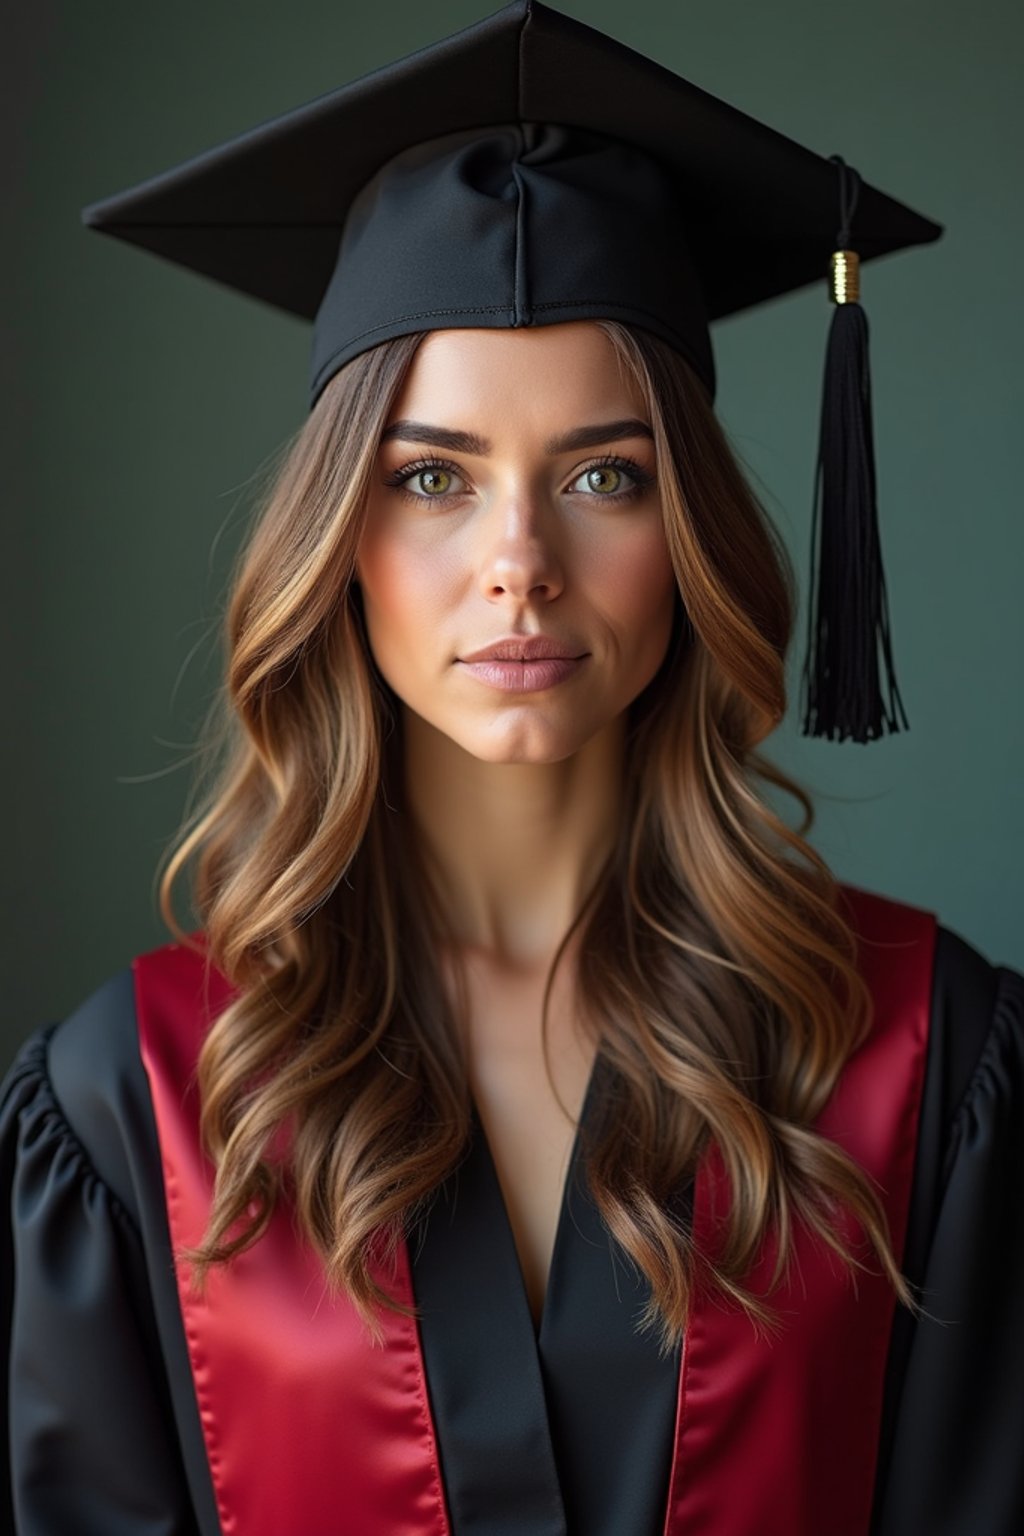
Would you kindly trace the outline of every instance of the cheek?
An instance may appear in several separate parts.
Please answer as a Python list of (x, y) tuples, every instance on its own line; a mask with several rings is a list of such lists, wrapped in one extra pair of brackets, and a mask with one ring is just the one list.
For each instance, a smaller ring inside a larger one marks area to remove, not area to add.
[(661, 634), (663, 620), (670, 620), (674, 605), (677, 584), (659, 515), (658, 521), (647, 520), (624, 537), (593, 541), (586, 552), (587, 585), (594, 598), (616, 628), (631, 637)]
[(425, 636), (440, 632), (438, 624), (453, 596), (456, 574), (452, 561), (443, 550), (415, 539), (401, 538), (386, 528), (363, 537), (355, 569), (362, 591), (369, 639), (378, 663), (384, 666), (388, 659), (421, 652)]

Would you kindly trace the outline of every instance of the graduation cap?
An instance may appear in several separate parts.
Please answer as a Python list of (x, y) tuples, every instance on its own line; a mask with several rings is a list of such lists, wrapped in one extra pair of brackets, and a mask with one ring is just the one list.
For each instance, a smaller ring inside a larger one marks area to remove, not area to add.
[(595, 318), (619, 319), (657, 334), (682, 354), (715, 398), (710, 322), (828, 277), (835, 309), (828, 343), (812, 538), (813, 593), (804, 674), (804, 734), (867, 741), (907, 724), (895, 680), (877, 521), (866, 320), (857, 299), (858, 262), (938, 238), (942, 227), (864, 182), (839, 156), (821, 157), (599, 31), (535, 0), (514, 0), (480, 21), (82, 211), (84, 223), (313, 322), (309, 405), (346, 361), (388, 337), (454, 326), (504, 328)]

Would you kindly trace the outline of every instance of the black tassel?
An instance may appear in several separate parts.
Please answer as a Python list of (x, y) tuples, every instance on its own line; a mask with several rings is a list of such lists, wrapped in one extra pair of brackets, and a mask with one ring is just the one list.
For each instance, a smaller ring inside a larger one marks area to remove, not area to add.
[[(908, 726), (894, 675), (889, 616), (878, 525), (869, 364), (867, 318), (858, 301), (858, 259), (850, 246), (850, 228), (860, 186), (860, 176), (838, 156), (832, 156), (840, 171), (840, 227), (832, 267), (834, 309), (827, 347), (813, 516), (807, 653), (802, 676), (803, 735), (866, 742)], [(885, 675), (884, 692), (881, 680), (880, 653)]]

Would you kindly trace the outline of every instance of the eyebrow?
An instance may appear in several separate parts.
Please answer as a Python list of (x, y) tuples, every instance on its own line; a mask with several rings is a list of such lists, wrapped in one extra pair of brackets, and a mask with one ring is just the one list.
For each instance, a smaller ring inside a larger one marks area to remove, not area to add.
[[(387, 427), (381, 435), (381, 443), (399, 439), (411, 442), (423, 443), (473, 455), (486, 456), (492, 452), (492, 441), (474, 433), (460, 431), (406, 419), (401, 419)], [(642, 437), (653, 440), (653, 431), (647, 423), (637, 418), (628, 418), (615, 421), (582, 426), (546, 440), (545, 451), (552, 455), (595, 446), (627, 438)]]

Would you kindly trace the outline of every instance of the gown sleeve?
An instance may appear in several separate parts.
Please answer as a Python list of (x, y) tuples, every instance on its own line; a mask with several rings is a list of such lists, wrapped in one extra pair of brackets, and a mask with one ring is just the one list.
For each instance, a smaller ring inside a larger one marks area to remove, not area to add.
[[(932, 1026), (944, 1035), (931, 1055), (929, 1096), (934, 1104), (962, 1077), (967, 1085), (951, 1099), (941, 1138), (925, 1137), (915, 1201), (921, 1207), (923, 1190), (931, 1207), (919, 1271), (927, 1315), (909, 1328), (905, 1364), (878, 1524), (878, 1536), (928, 1532), (928, 1536), (1019, 1536), (1024, 1530), (1024, 976), (1009, 968), (987, 966), (974, 950), (946, 934), (943, 988)], [(971, 1050), (968, 1070), (956, 1058)]]
[(194, 1536), (196, 1525), (185, 1490), (137, 1224), (125, 1204), (100, 1176), (57, 1099), (47, 1066), (52, 1026), (29, 1038), (10, 1070), (0, 1092), (0, 1169), (5, 1211), (0, 1221), (2, 1346), (7, 1353), (3, 1486), (0, 1490), (0, 1526), (24, 1536)]

